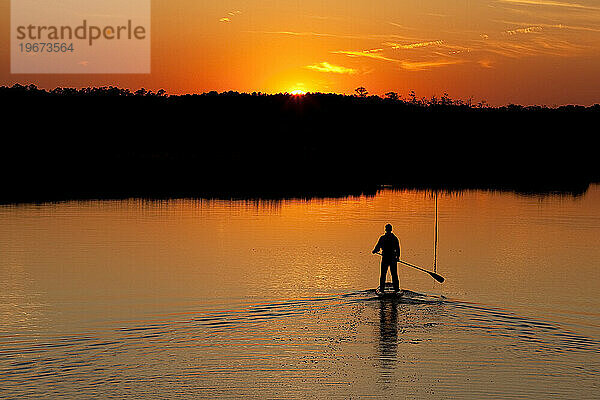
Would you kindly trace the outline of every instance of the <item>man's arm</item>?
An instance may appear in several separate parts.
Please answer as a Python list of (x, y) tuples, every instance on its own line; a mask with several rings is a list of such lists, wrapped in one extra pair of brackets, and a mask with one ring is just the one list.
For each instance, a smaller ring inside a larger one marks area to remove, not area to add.
[(396, 257), (398, 261), (400, 258), (400, 248), (399, 241), (396, 237)]
[(380, 251), (381, 249), (381, 243), (382, 239), (380, 237), (373, 251), (371, 252), (374, 254)]

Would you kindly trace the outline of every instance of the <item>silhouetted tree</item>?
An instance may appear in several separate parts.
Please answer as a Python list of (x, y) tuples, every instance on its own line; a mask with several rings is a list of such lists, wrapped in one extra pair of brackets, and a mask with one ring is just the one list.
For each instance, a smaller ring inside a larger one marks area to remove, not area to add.
[(358, 97), (365, 98), (368, 94), (368, 93), (367, 89), (361, 86), (361, 87), (356, 88), (355, 91)]
[(399, 99), (399, 95), (395, 92), (391, 91), (392, 92), (387, 92), (385, 95), (387, 99), (393, 100), (395, 101)]
[(446, 106), (452, 104), (452, 101), (449, 96), (447, 92), (444, 92), (440, 100), (442, 105)]
[(411, 98), (410, 102), (413, 104), (417, 104), (418, 102), (417, 98), (416, 97), (416, 92), (415, 94), (414, 90), (411, 90), (409, 94), (410, 100)]

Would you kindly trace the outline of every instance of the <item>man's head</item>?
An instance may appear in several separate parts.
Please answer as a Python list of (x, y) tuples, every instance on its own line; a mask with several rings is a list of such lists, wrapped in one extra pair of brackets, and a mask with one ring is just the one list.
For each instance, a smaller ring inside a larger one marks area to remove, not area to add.
[(389, 232), (388, 233), (392, 231), (392, 225), (390, 224), (386, 224), (385, 227), (385, 232)]

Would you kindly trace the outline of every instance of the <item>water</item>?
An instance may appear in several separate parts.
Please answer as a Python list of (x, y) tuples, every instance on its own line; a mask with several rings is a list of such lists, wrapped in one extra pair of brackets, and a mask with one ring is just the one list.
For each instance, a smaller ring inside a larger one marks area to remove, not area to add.
[(0, 398), (242, 398), (600, 398), (600, 301), (597, 296), (600, 285), (600, 186), (593, 186), (583, 197), (527, 197), (504, 193), (470, 192), (439, 195), (439, 240), (437, 271), (447, 279), (442, 285), (415, 269), (400, 267), (400, 282), (405, 295), (397, 300), (379, 300), (372, 291), (378, 281), (378, 257), (370, 253), (386, 222), (391, 222), (401, 242), (403, 260), (428, 268), (433, 267), (435, 204), (431, 193), (382, 191), (375, 196), (316, 200), (252, 201), (98, 201), (1, 207), (0, 214)]

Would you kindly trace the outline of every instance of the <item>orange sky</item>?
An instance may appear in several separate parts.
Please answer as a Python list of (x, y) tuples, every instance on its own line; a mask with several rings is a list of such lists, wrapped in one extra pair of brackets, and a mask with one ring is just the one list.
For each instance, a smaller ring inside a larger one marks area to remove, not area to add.
[(172, 93), (180, 93), (229, 90), (274, 92), (295, 90), (352, 93), (355, 87), (364, 86), (373, 94), (395, 91), (406, 97), (412, 89), (420, 96), (440, 95), (447, 91), (452, 98), (483, 100), (495, 105), (511, 103), (555, 105), (573, 103), (586, 105), (600, 102), (600, 4), (593, 0), (469, 0), (458, 2), (443, 0), (383, 0), (367, 1), (345, 0), (252, 0), (173, 0), (152, 2), (152, 73), (148, 75), (11, 75), (9, 55), (9, 0), (0, 0), (1, 27), (0, 40), (0, 84), (34, 83), (41, 87), (114, 85), (136, 89), (143, 86), (153, 90), (163, 88)]

